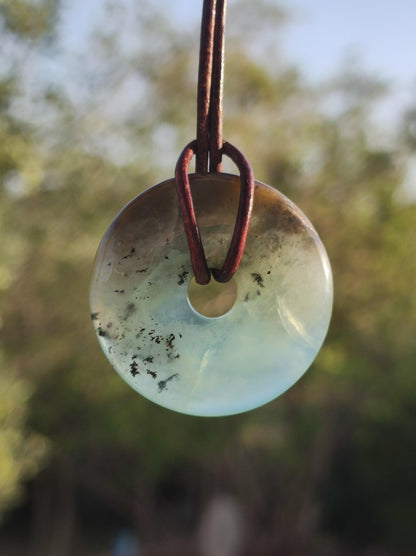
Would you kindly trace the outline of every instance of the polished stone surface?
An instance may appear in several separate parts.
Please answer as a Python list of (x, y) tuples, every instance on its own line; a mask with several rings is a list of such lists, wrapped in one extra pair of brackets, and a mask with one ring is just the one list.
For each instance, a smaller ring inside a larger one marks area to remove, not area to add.
[[(190, 285), (193, 276), (186, 239), (177, 200), (174, 180), (168, 180), (143, 192), (121, 211), (107, 231), (98, 249), (90, 291), (91, 315), (101, 347), (116, 370), (132, 387), (148, 399), (173, 410), (194, 415), (214, 416), (238, 413), (257, 407), (275, 398), (295, 383), (311, 365), (326, 335), (331, 315), (333, 291), (331, 268), (324, 248), (312, 225), (298, 208), (275, 189), (256, 181), (253, 214), (244, 256), (230, 286), (223, 291), (201, 294), (194, 291), (206, 286)], [(190, 177), (199, 225), (209, 266), (219, 268), (224, 260), (233, 231), (239, 196), (239, 177), (224, 174)]]

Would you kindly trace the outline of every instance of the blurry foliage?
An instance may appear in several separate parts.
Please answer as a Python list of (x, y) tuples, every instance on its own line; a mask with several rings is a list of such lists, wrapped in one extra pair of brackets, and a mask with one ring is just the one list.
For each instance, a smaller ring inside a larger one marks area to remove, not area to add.
[[(234, 29), (270, 29), (271, 10), (279, 26), (286, 16), (271, 2), (262, 2), (253, 15), (251, 2), (235, 2), (238, 24), (230, 17), (231, 41), (227, 51), (224, 130), (227, 138), (241, 148), (251, 161), (257, 178), (273, 185), (297, 202), (317, 227), (332, 261), (335, 285), (334, 314), (328, 338), (310, 373), (280, 399), (248, 414), (212, 420), (178, 415), (156, 406), (137, 395), (113, 372), (98, 346), (89, 320), (88, 285), (95, 248), (113, 216), (137, 193), (172, 174), (178, 152), (194, 136), (197, 30), (178, 30), (147, 2), (140, 9), (115, 3), (89, 45), (88, 60), (78, 60), (70, 83), (47, 84), (32, 104), (32, 116), (23, 118), (13, 108), (13, 98), (27, 92), (25, 80), (12, 67), (0, 80), (0, 211), (2, 239), (0, 246), (1, 346), (0, 389), (0, 512), (15, 503), (23, 482), (39, 470), (48, 452), (47, 467), (34, 483), (41, 489), (34, 503), (34, 521), (57, 495), (66, 517), (76, 510), (61, 486), (89, 493), (137, 529), (143, 542), (187, 534), (213, 492), (232, 492), (245, 505), (250, 524), (252, 554), (342, 554), (343, 547), (373, 548), (397, 554), (414, 546), (411, 490), (416, 491), (414, 438), (416, 407), (416, 296), (413, 283), (416, 275), (415, 204), (400, 204), (399, 197), (413, 125), (410, 118), (402, 143), (381, 151), (368, 141), (370, 107), (383, 92), (380, 82), (358, 74), (355, 67), (321, 91), (308, 89), (295, 69), (284, 66), (271, 51), (269, 58), (259, 59), (245, 35)], [(26, 38), (39, 39), (50, 32), (52, 2), (19, 2), (1, 2), (2, 32), (24, 50)], [(331, 94), (342, 99), (342, 109), (335, 118), (320, 108)], [(59, 516), (51, 515), (53, 531), (59, 531)]]
[(59, 0), (46, 0), (41, 1), (33, 0), (0, 0), (0, 17), (5, 28), (18, 35), (20, 39), (28, 39), (34, 41), (45, 38), (51, 30), (56, 12), (56, 8)]
[(12, 505), (20, 499), (22, 482), (37, 473), (47, 451), (47, 442), (45, 437), (26, 430), (26, 421), (30, 394), (28, 386), (23, 380), (16, 377), (14, 373), (9, 370), (5, 373), (3, 363), (0, 375), (0, 503), (0, 517)]
[(416, 109), (409, 109), (405, 115), (403, 126), (403, 131), (404, 139), (407, 145), (412, 151), (416, 151)]

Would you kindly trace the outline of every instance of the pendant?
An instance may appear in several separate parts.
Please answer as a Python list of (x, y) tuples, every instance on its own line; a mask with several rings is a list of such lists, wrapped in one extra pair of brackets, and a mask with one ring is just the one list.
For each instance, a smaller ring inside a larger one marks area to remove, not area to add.
[[(261, 406), (280, 395), (297, 381), (311, 365), (325, 339), (331, 315), (333, 292), (331, 268), (325, 249), (311, 223), (296, 206), (278, 191), (259, 182), (255, 182), (254, 203), (244, 254), (238, 269), (231, 280), (223, 284), (211, 279), (210, 285), (200, 286), (195, 282), (183, 223), (176, 193), (175, 180), (171, 179), (148, 189), (131, 201), (117, 216), (103, 237), (96, 256), (90, 291), (91, 316), (100, 345), (113, 367), (130, 386), (149, 400), (172, 410), (197, 416), (218, 416), (235, 414)], [(210, 268), (220, 268), (227, 253), (235, 222), (240, 192), (239, 176), (212, 173), (189, 175), (190, 183), (206, 258)]]

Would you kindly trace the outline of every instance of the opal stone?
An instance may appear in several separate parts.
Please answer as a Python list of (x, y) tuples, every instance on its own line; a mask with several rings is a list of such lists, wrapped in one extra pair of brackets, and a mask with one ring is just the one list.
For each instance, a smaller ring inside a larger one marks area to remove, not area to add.
[[(325, 249), (311, 223), (295, 205), (275, 189), (256, 181), (252, 218), (243, 259), (232, 280), (226, 284), (219, 284), (212, 279), (208, 286), (199, 286), (193, 277), (187, 242), (176, 195), (175, 182), (171, 179), (144, 191), (122, 210), (105, 233), (97, 253), (90, 290), (91, 315), (100, 345), (114, 368), (131, 387), (153, 402), (176, 411), (199, 416), (216, 416), (234, 414), (255, 408), (275, 398), (295, 383), (311, 365), (322, 344), (328, 329), (332, 307), (333, 290), (331, 269)], [(209, 267), (220, 268), (225, 258), (232, 235), (239, 201), (240, 182), (238, 177), (226, 174), (194, 175), (190, 179), (199, 226)]]

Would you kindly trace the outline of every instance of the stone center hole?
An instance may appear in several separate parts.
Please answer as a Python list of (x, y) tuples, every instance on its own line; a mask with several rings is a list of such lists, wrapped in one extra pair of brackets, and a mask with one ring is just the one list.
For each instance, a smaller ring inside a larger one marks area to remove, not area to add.
[(192, 308), (199, 314), (208, 318), (215, 318), (223, 316), (231, 310), (237, 298), (237, 286), (233, 277), (229, 282), (223, 283), (217, 282), (213, 277), (208, 285), (199, 285), (193, 276), (188, 288), (188, 300)]

